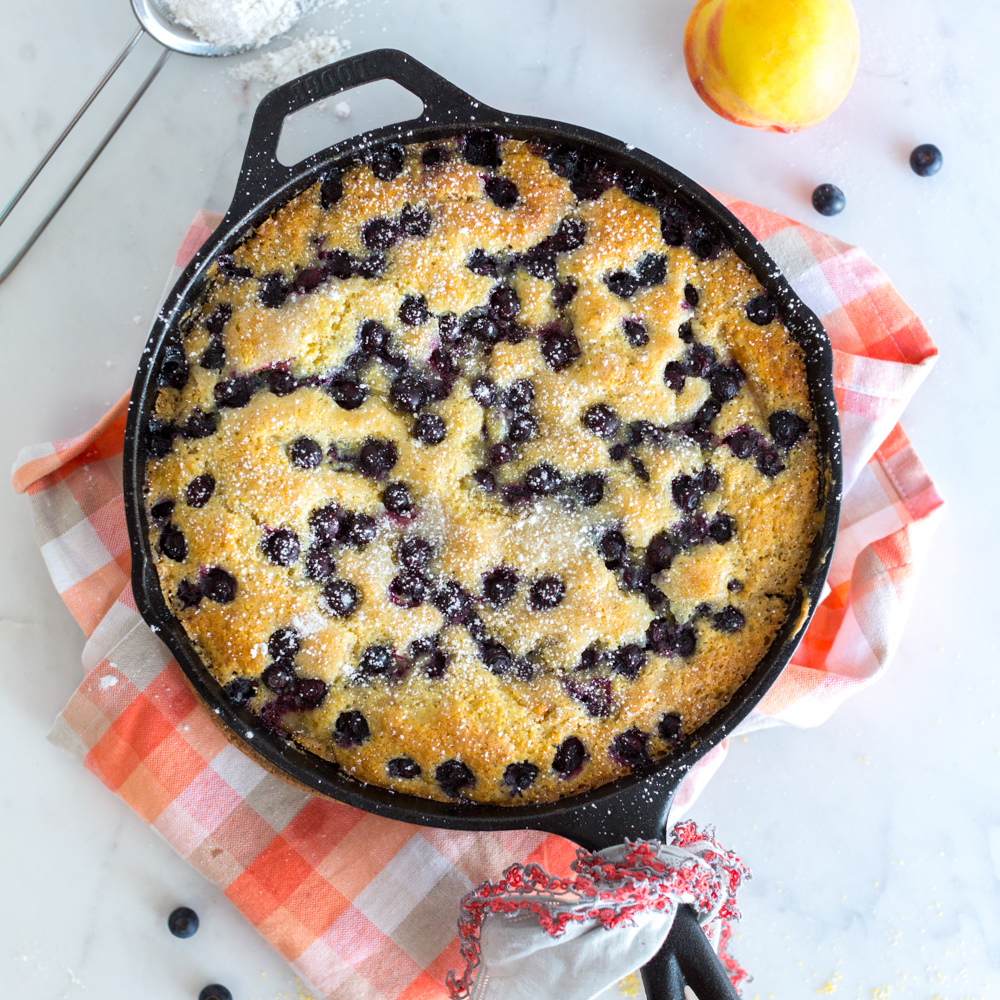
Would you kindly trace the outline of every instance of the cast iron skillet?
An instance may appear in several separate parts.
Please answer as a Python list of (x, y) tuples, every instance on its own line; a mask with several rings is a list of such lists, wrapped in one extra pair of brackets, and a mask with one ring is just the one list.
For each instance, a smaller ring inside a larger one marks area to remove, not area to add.
[[(138, 368), (129, 409), (124, 454), (125, 506), (131, 544), (133, 591), (142, 616), (171, 649), (191, 684), (231, 734), (273, 768), (317, 793), (373, 813), (414, 824), (465, 830), (529, 828), (560, 834), (592, 850), (639, 838), (662, 838), (671, 799), (688, 769), (748, 715), (787, 664), (819, 600), (838, 526), (842, 476), (840, 435), (833, 392), (831, 347), (820, 323), (793, 292), (761, 245), (732, 214), (700, 187), (660, 160), (608, 136), (564, 123), (506, 114), (480, 103), (401, 51), (385, 49), (359, 54), (310, 73), (269, 93), (257, 108), (234, 198), (221, 224), (184, 271), (157, 316)], [(165, 346), (199, 299), (210, 263), (235, 248), (272, 213), (319, 178), (333, 163), (385, 142), (417, 142), (446, 137), (474, 127), (494, 128), (506, 136), (566, 142), (588, 148), (616, 164), (637, 170), (666, 191), (681, 196), (720, 226), (729, 242), (763, 286), (805, 354), (812, 407), (818, 428), (823, 470), (818, 506), (824, 509), (824, 524), (784, 626), (759, 664), (724, 709), (684, 741), (677, 751), (642, 773), (634, 773), (590, 791), (547, 804), (510, 807), (432, 801), (353, 781), (329, 762), (267, 732), (253, 713), (230, 702), (204, 665), (162, 596), (152, 557), (144, 498), (149, 424), (158, 389)], [(284, 118), (297, 110), (342, 91), (383, 79), (393, 80), (424, 101), (424, 111), (418, 119), (377, 129), (328, 148), (288, 168), (277, 161), (276, 151)], [(650, 1000), (682, 1000), (686, 981), (702, 1000), (736, 996), (689, 907), (682, 907), (664, 949), (642, 972)]]

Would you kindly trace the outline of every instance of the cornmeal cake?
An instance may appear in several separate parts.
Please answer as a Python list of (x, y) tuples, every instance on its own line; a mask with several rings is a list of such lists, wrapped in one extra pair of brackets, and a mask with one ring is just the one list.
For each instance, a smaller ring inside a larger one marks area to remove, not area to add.
[(235, 251), (212, 266), (206, 291), (166, 350), (148, 443), (147, 500), (151, 541), (164, 597), (228, 697), (249, 707), (266, 725), (366, 782), (425, 797), (508, 804), (555, 799), (601, 784), (664, 755), (722, 708), (757, 664), (784, 622), (821, 522), (818, 453), (803, 356), (762, 288), (713, 222), (648, 180), (573, 147), (514, 140), (483, 130), (432, 143), (381, 146), (335, 169), (275, 213)]

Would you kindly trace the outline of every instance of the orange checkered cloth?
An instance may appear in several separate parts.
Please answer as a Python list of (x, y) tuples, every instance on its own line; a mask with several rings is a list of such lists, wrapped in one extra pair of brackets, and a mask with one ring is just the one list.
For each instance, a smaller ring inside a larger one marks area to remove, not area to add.
[[(463, 965), (456, 923), (462, 896), (514, 864), (537, 864), (553, 874), (568, 874), (576, 846), (559, 837), (532, 831), (464, 833), (407, 825), (308, 795), (266, 772), (227, 741), (195, 700), (175, 661), (140, 618), (129, 585), (130, 556), (123, 507), (121, 460), (127, 399), (122, 399), (92, 430), (71, 439), (24, 448), (13, 470), (14, 488), (30, 496), (41, 552), (57, 589), (88, 637), (83, 654), (86, 677), (56, 721), (49, 739), (72, 752), (193, 865), (219, 886), (276, 950), (328, 1000), (444, 1000), (448, 971)], [(843, 699), (876, 680), (895, 652), (906, 619), (916, 574), (943, 503), (897, 421), (938, 353), (922, 323), (864, 252), (759, 207), (722, 197), (760, 240), (799, 293), (823, 321), (834, 348), (836, 393), (844, 439), (845, 493), (840, 532), (824, 597), (792, 662), (740, 731), (781, 723), (812, 727), (825, 720)], [(726, 754), (722, 743), (693, 770), (676, 798), (675, 815), (685, 811)], [(218, 216), (199, 213), (174, 263), (177, 274), (219, 222)]]

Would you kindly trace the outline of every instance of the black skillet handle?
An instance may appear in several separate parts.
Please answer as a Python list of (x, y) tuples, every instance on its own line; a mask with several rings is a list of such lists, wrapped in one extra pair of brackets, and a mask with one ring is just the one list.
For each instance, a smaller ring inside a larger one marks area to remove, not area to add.
[(480, 118), (495, 120), (501, 113), (479, 102), (435, 72), (402, 51), (391, 49), (379, 49), (352, 56), (313, 71), (275, 89), (264, 97), (255, 113), (235, 195), (228, 214), (236, 220), (255, 207), (267, 196), (302, 172), (303, 163), (288, 167), (277, 161), (277, 149), (283, 123), (290, 114), (335, 94), (381, 80), (392, 80), (419, 98), (425, 106), (419, 118), (398, 125), (405, 133), (405, 125), (444, 124), (451, 120), (466, 122)]

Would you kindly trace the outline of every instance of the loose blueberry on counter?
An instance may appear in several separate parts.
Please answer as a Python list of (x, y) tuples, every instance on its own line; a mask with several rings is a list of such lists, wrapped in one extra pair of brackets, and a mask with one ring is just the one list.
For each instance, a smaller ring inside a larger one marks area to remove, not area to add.
[(511, 789), (511, 796), (519, 795), (533, 784), (539, 772), (539, 768), (534, 764), (528, 761), (510, 763), (504, 770), (502, 781), (504, 785)]
[(308, 470), (317, 468), (323, 460), (323, 451), (320, 445), (314, 440), (308, 437), (302, 436), (293, 441), (289, 448), (289, 457), (293, 465)]
[(715, 541), (720, 544), (725, 544), (729, 542), (735, 533), (736, 523), (734, 518), (727, 514), (719, 512), (710, 524), (708, 530), (709, 536)]
[(756, 325), (765, 326), (774, 320), (777, 314), (777, 309), (774, 303), (765, 295), (760, 295), (749, 300), (745, 308), (747, 317)]
[(508, 567), (500, 567), (484, 576), (483, 589), (484, 599), (493, 607), (499, 609), (505, 607), (513, 597), (517, 589), (518, 579), (516, 572)]
[(258, 297), (261, 304), (268, 308), (278, 308), (283, 305), (291, 290), (285, 279), (283, 272), (279, 270), (270, 273), (262, 277), (259, 282)]
[(640, 287), (651, 287), (663, 283), (666, 277), (667, 263), (667, 256), (649, 253), (639, 260), (636, 266), (636, 276)]
[(649, 341), (649, 336), (644, 325), (639, 320), (633, 319), (625, 319), (623, 322), (623, 331), (626, 339), (630, 346), (638, 348), (647, 345)]
[(412, 518), (416, 513), (407, 485), (403, 482), (390, 483), (382, 492), (381, 497), (384, 506), (389, 513), (405, 518)]
[(714, 628), (719, 631), (725, 633), (734, 633), (741, 630), (745, 624), (745, 617), (740, 610), (732, 606), (727, 606), (714, 615), (712, 622)]
[(286, 566), (294, 564), (298, 559), (301, 551), (300, 544), (297, 534), (289, 529), (282, 528), (266, 532), (260, 544), (261, 550), (269, 561), (277, 565)]
[(357, 588), (349, 582), (344, 580), (335, 580), (324, 587), (321, 600), (321, 606), (327, 611), (337, 617), (348, 618), (355, 611), (361, 600), (361, 595)]
[(390, 581), (388, 592), (390, 600), (396, 605), (403, 608), (412, 608), (420, 606), (424, 601), (428, 587), (427, 581), (420, 573), (409, 570), (403, 570)]
[(627, 554), (627, 543), (621, 531), (613, 529), (604, 534), (597, 545), (598, 552), (608, 568), (615, 568), (622, 564)]
[(537, 496), (549, 495), (558, 491), (562, 485), (562, 474), (549, 463), (541, 463), (526, 471), (524, 479), (524, 485), (531, 493)]
[(661, 572), (670, 568), (673, 558), (676, 553), (675, 546), (666, 532), (658, 532), (652, 536), (646, 549), (644, 558), (645, 564), (651, 573)]
[(357, 461), (357, 466), (362, 475), (376, 480), (384, 478), (395, 465), (398, 459), (398, 451), (394, 443), (388, 440), (374, 439), (368, 439), (361, 449)]
[(646, 654), (643, 648), (636, 644), (630, 643), (617, 648), (611, 655), (610, 661), (612, 671), (629, 679), (636, 679), (646, 662)]
[(235, 598), (238, 589), (236, 579), (226, 571), (219, 567), (214, 567), (207, 570), (201, 578), (201, 592), (208, 599), (221, 604), (231, 603)]
[(188, 580), (184, 579), (178, 584), (177, 593), (177, 598), (183, 610), (192, 607), (200, 603), (203, 596), (204, 596), (200, 586)]
[(585, 507), (594, 507), (603, 500), (605, 487), (605, 477), (598, 473), (587, 473), (574, 480), (572, 484), (573, 488), (579, 497), (581, 504)]
[(679, 744), (682, 740), (682, 721), (680, 715), (676, 713), (665, 713), (658, 724), (657, 729), (657, 734), (665, 741), (675, 745)]
[(800, 416), (785, 410), (779, 410), (772, 413), (769, 418), (768, 425), (774, 443), (780, 448), (787, 450), (795, 445), (808, 429), (808, 422)]
[(491, 176), (486, 179), (484, 187), (488, 198), (501, 209), (508, 210), (514, 207), (518, 200), (519, 194), (516, 184), (507, 177)]
[(173, 936), (184, 939), (193, 936), (199, 928), (199, 917), (193, 909), (185, 906), (181, 906), (172, 911), (168, 918), (168, 928)]
[(508, 434), (509, 440), (515, 443), (526, 443), (533, 438), (538, 429), (537, 419), (530, 413), (526, 411), (517, 411), (511, 415), (508, 424)]
[(609, 756), (614, 762), (634, 770), (648, 765), (652, 762), (646, 747), (649, 738), (649, 734), (643, 732), (636, 727), (632, 727), (615, 737), (609, 746)]
[(449, 581), (435, 591), (431, 601), (449, 624), (459, 624), (464, 621), (471, 607), (471, 598), (457, 581)]
[(478, 248), (473, 251), (468, 260), (466, 266), (469, 270), (478, 275), (488, 277), (496, 278), (499, 274), (499, 264), (496, 258), (489, 255), (484, 249)]
[(628, 299), (636, 293), (641, 285), (639, 279), (629, 271), (621, 270), (605, 275), (604, 282), (608, 289), (616, 296), (622, 299)]
[(909, 162), (913, 172), (922, 177), (932, 176), (940, 170), (943, 164), (943, 154), (937, 146), (928, 143), (917, 146), (910, 154)]
[(435, 768), (435, 779), (446, 796), (453, 798), (460, 797), (462, 790), (475, 785), (475, 777), (467, 765), (456, 759), (452, 759), (444, 762)]
[(167, 499), (154, 504), (150, 509), (150, 519), (155, 526), (162, 527), (169, 522), (175, 507), (175, 501), (171, 499)]
[(224, 692), (230, 700), (239, 705), (247, 705), (256, 694), (258, 687), (258, 683), (255, 679), (246, 677), (236, 677), (227, 683), (224, 688)]
[(204, 987), (199, 994), (198, 1000), (232, 1000), (232, 995), (229, 989), (220, 984), (211, 984)]
[(846, 204), (846, 200), (843, 191), (833, 183), (824, 183), (819, 185), (813, 190), (811, 198), (814, 209), (820, 214), (826, 216), (833, 216), (842, 212)]
[(600, 403), (588, 408), (582, 416), (582, 422), (587, 429), (600, 437), (607, 439), (613, 438), (617, 434), (620, 427), (620, 421), (614, 410), (606, 404)]
[(372, 150), (369, 160), (369, 165), (375, 177), (386, 182), (391, 181), (400, 174), (405, 163), (405, 150), (402, 145), (395, 143), (390, 143)]
[(390, 778), (409, 780), (415, 779), (421, 775), (422, 769), (420, 765), (410, 757), (405, 757), (394, 758), (388, 761), (387, 766), (387, 773)]
[(433, 546), (423, 538), (415, 537), (408, 537), (401, 542), (397, 551), (397, 558), (399, 563), (406, 568), (417, 571), (426, 568), (433, 554)]
[(692, 344), (694, 340), (694, 334), (691, 320), (687, 320), (679, 326), (677, 333), (678, 337), (685, 343)]
[(435, 414), (421, 414), (415, 422), (412, 431), (412, 436), (422, 443), (428, 445), (436, 445), (445, 439), (447, 431), (445, 422), (441, 417)]
[(219, 408), (243, 408), (250, 402), (253, 391), (253, 386), (250, 380), (242, 377), (234, 377), (234, 378), (216, 383), (214, 390), (214, 397)]
[(352, 746), (358, 746), (364, 743), (370, 736), (370, 730), (368, 722), (362, 713), (356, 710), (348, 710), (340, 713), (334, 725), (334, 737), (339, 746), (346, 749)]
[(389, 647), (382, 645), (373, 645), (366, 648), (362, 654), (359, 663), (357, 672), (360, 679), (366, 682), (378, 677), (388, 677), (393, 669), (393, 655)]
[(427, 237), (432, 224), (432, 218), (429, 210), (406, 204), (399, 215), (398, 225), (399, 229), (404, 235), (417, 238)]
[(273, 660), (286, 659), (291, 659), (298, 653), (301, 647), (301, 638), (296, 628), (292, 626), (286, 626), (278, 629), (269, 636), (267, 647), (268, 652)]
[(428, 321), (430, 313), (424, 296), (407, 296), (401, 305), (398, 314), (400, 321), (409, 326), (420, 326)]
[(541, 352), (546, 363), (555, 371), (561, 371), (570, 366), (580, 355), (581, 351), (578, 340), (574, 334), (557, 328), (546, 331), (541, 338)]
[(176, 562), (183, 562), (187, 556), (188, 548), (186, 540), (181, 530), (172, 524), (168, 524), (161, 533), (158, 542), (158, 552)]
[(267, 667), (262, 673), (261, 678), (265, 686), (273, 692), (279, 694), (286, 691), (291, 692), (296, 686), (297, 680), (292, 663), (287, 660), (278, 660)]
[(551, 610), (560, 604), (565, 597), (566, 587), (562, 580), (554, 576), (547, 576), (539, 579), (531, 585), (529, 602), (531, 607), (537, 611)]
[(582, 741), (577, 736), (571, 736), (566, 738), (557, 750), (554, 756), (552, 766), (553, 771), (565, 780), (575, 776), (581, 772), (589, 756)]

